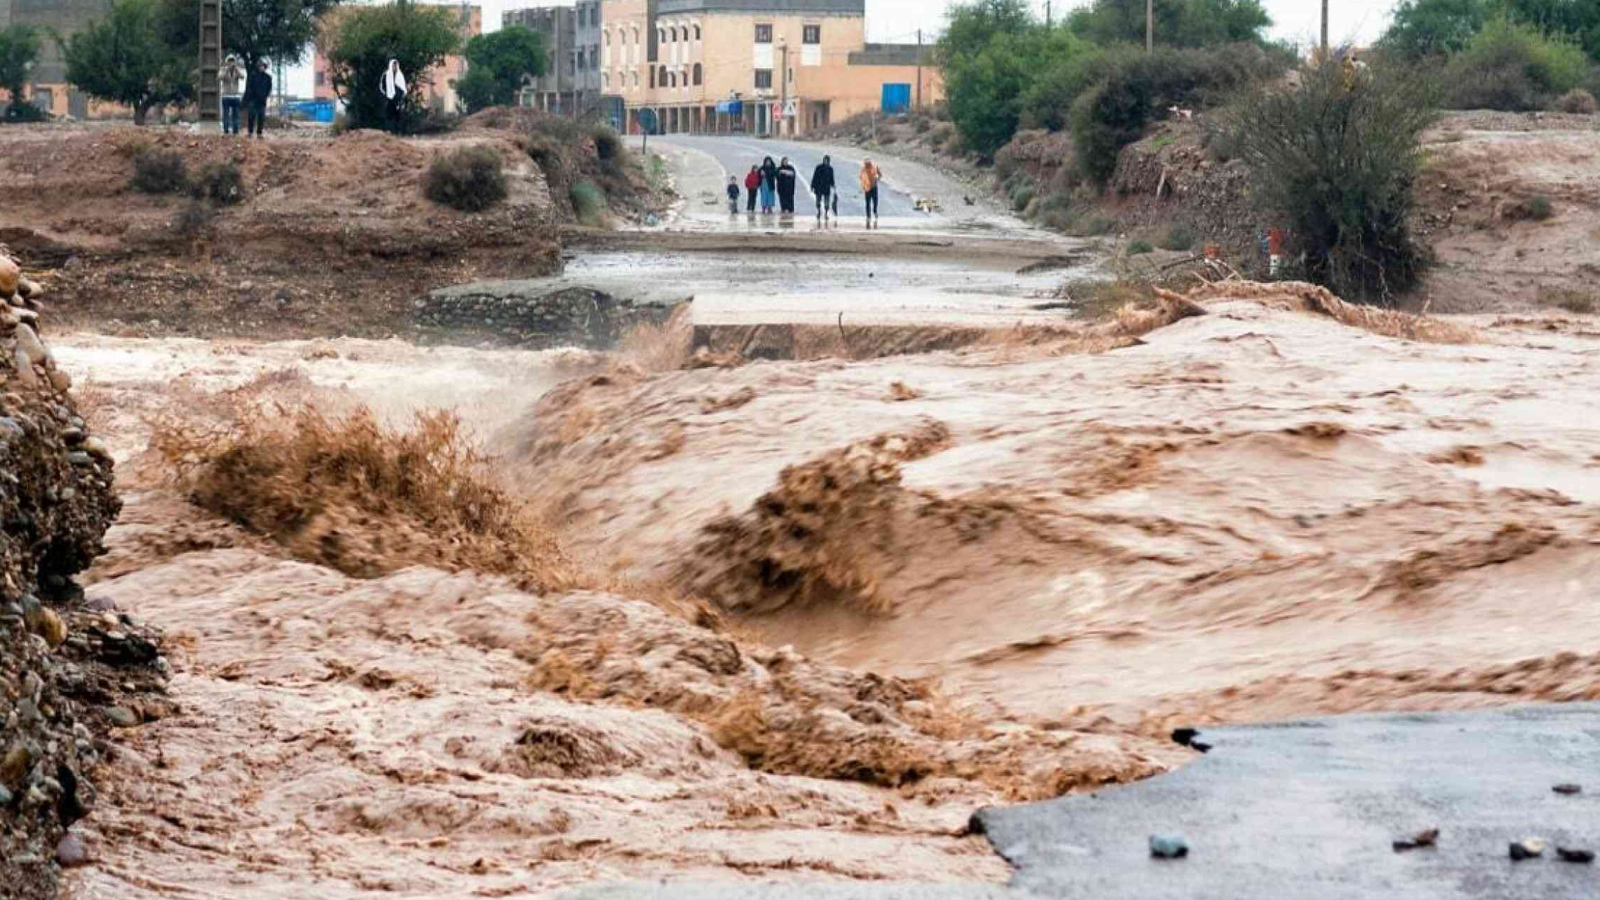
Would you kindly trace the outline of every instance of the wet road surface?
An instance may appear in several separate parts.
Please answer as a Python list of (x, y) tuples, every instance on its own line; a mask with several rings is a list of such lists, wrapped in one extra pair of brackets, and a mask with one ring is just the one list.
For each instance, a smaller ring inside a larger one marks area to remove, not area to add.
[[(741, 188), (740, 210), (744, 211), (747, 197), (741, 185), (752, 166), (759, 166), (768, 155), (777, 163), (787, 155), (799, 175), (796, 197), (796, 218), (816, 219), (817, 206), (811, 190), (811, 177), (825, 155), (831, 155), (840, 196), (838, 210), (842, 219), (865, 221), (865, 198), (859, 183), (861, 164), (868, 154), (857, 151), (841, 151), (813, 144), (732, 136), (707, 136), (674, 135), (652, 139), (652, 144), (661, 143), (693, 150), (710, 156), (723, 171), (719, 182), (725, 185), (729, 176), (737, 177)], [(880, 157), (874, 159), (886, 175), (880, 190), (879, 211), (884, 218), (899, 218), (919, 215), (914, 205), (915, 198), (901, 185), (896, 184), (894, 160)]]

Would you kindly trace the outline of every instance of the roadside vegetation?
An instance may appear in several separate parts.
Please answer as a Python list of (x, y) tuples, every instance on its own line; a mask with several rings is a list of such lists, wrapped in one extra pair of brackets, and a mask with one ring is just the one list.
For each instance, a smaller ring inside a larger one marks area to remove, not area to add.
[[(1043, 227), (1080, 237), (1118, 232), (1130, 247), (1174, 254), (1216, 252), (1215, 237), (1189, 223), (1149, 222), (1124, 228), (1121, 196), (1170, 192), (1165, 173), (1175, 151), (1185, 168), (1221, 167), (1237, 175), (1236, 204), (1259, 213), (1259, 227), (1233, 219), (1227, 248), (1257, 261), (1246, 267), (1250, 275), (1265, 278), (1267, 226), (1283, 229), (1287, 240), (1281, 277), (1308, 278), (1355, 299), (1387, 303), (1416, 283), (1431, 255), (1409, 233), (1413, 186), (1422, 166), (1421, 134), (1439, 109), (1546, 110), (1593, 116), (1600, 82), (1600, 4), (1540, 0), (1402, 0), (1388, 33), (1355, 63), (1351, 48), (1340, 48), (1330, 57), (1270, 40), (1271, 16), (1258, 0), (1156, 0), (1154, 52), (1145, 49), (1145, 0), (1093, 0), (1046, 24), (1025, 0), (969, 0), (952, 8), (948, 31), (934, 52), (949, 90), (946, 108), (914, 112), (898, 131), (877, 121), (844, 123), (834, 130), (881, 146), (898, 139), (929, 155), (955, 159), (980, 174), (987, 171), (1006, 205)], [(1345, 173), (1335, 184), (1317, 176), (1330, 171)]]
[(523, 27), (511, 26), (499, 31), (475, 36), (467, 42), (464, 54), (469, 65), (468, 74), (456, 83), (456, 89), (470, 114), (495, 106), (510, 105), (515, 102), (524, 77), (546, 75), (547, 52), (542, 34)]
[[(462, 48), (457, 25), (458, 12), (452, 7), (422, 5), (404, 0), (388, 5), (351, 7), (336, 18), (322, 21), (322, 39), (326, 45), (330, 79), (334, 90), (344, 105), (348, 129), (383, 129), (405, 134), (418, 132), (428, 118), (420, 86), (426, 85), (428, 71)], [(391, 59), (396, 60), (410, 84), (398, 121), (387, 120), (386, 101), (375, 87), (379, 85)]]
[(33, 105), (23, 101), (23, 90), (29, 79), (27, 74), (40, 55), (41, 43), (37, 30), (27, 24), (17, 24), (0, 29), (0, 90), (7, 94), (7, 108), (3, 121), (36, 121), (43, 118), (43, 112)]

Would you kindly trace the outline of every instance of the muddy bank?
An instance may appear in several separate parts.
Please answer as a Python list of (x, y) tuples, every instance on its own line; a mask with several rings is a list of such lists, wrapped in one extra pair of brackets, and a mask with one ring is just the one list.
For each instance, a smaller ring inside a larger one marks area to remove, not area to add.
[(72, 581), (103, 552), (102, 538), (120, 510), (110, 450), (81, 417), (71, 390), (73, 380), (40, 337), (44, 288), (21, 275), (21, 269), (0, 244), (0, 452), (4, 481), (0, 496), (0, 680), (0, 860), (4, 860), (4, 897), (31, 900), (54, 899), (62, 867), (85, 864), (95, 849), (71, 828), (96, 808), (104, 761), (115, 756), (105, 737), (112, 727), (132, 727), (147, 714), (159, 716), (171, 708), (159, 696), (164, 678), (155, 634), (115, 615), (115, 606), (85, 603), (83, 591)]
[[(1167, 323), (1128, 343), (1088, 347), (1067, 341), (855, 364), (829, 360), (599, 379), (553, 391), (510, 439), (513, 456), (560, 496), (586, 551), (636, 578), (682, 576), (706, 588), (739, 571), (749, 628), (835, 663), (907, 675), (939, 675), (955, 692), (1046, 720), (1085, 709), (1157, 733), (1167, 718), (1241, 720), (1327, 711), (1496, 704), (1516, 695), (1576, 699), (1588, 688), (1520, 660), (1583, 653), (1600, 627), (1584, 597), (1600, 575), (1591, 559), (1600, 531), (1593, 432), (1579, 412), (1600, 393), (1593, 332), (1577, 319), (1436, 321), (1342, 306), (1313, 291), (1221, 286), (1195, 298), (1203, 313)], [(871, 446), (924, 446), (921, 452), (880, 459)], [(929, 446), (917, 437), (932, 427), (945, 437)], [(704, 460), (716, 459), (717, 479), (704, 479)]]

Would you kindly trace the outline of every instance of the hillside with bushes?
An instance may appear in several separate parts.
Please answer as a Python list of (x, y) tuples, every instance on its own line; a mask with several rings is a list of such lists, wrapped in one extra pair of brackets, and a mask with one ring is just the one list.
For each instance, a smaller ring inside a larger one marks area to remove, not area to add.
[[(1551, 188), (1539, 168), (1516, 161), (1516, 148), (1479, 130), (1595, 132), (1600, 74), (1600, 3), (1589, 16), (1572, 3), (1407, 0), (1398, 6), (1393, 25), (1373, 49), (1306, 58), (1265, 38), (1271, 17), (1250, 0), (1174, 0), (1157, 4), (1157, 46), (1150, 53), (1130, 39), (1143, 36), (1143, 2), (1098, 0), (1051, 26), (1015, 0), (979, 0), (956, 7), (938, 53), (950, 88), (947, 106), (896, 121), (860, 118), (836, 125), (825, 135), (953, 168), (1041, 227), (1079, 237), (1119, 236), (1121, 256), (1148, 256), (1147, 271), (1209, 248), (1247, 276), (1270, 277), (1269, 234), (1283, 231), (1282, 276), (1311, 279), (1350, 297), (1383, 303), (1432, 302), (1426, 284), (1454, 282), (1449, 271), (1457, 220), (1477, 205), (1489, 210), (1478, 230), (1502, 232), (1542, 221), (1515, 213), (1534, 196), (1563, 195), (1571, 209), (1593, 209), (1597, 198)], [(1465, 142), (1487, 157), (1506, 156), (1498, 173), (1461, 186), (1451, 165)], [(1561, 289), (1569, 275), (1560, 265), (1525, 274), (1530, 297)], [(1214, 28), (1183, 27), (1203, 12)], [(1444, 265), (1431, 283), (1425, 275), (1435, 261)]]

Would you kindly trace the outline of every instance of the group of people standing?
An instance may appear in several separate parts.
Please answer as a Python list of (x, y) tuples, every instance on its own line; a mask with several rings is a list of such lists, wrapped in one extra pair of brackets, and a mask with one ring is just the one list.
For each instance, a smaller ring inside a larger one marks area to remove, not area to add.
[(219, 72), (219, 91), (222, 101), (222, 121), (225, 134), (238, 135), (241, 108), (245, 111), (248, 134), (261, 139), (263, 134), (267, 103), (271, 96), (273, 84), (266, 59), (258, 61), (257, 66), (246, 74), (237, 57), (230, 54)]
[[(787, 156), (776, 162), (768, 155), (760, 165), (753, 165), (743, 181), (747, 195), (747, 212), (753, 215), (759, 203), (761, 214), (771, 214), (776, 210), (787, 216), (795, 214), (795, 196), (799, 175)], [(839, 188), (830, 156), (825, 155), (811, 175), (810, 188), (816, 202), (817, 217), (820, 222), (838, 216)], [(865, 201), (867, 221), (869, 228), (879, 217), (879, 187), (884, 174), (870, 157), (863, 160), (859, 179)], [(738, 179), (730, 176), (727, 188), (730, 214), (737, 215), (740, 196)]]
[[(241, 108), (245, 111), (248, 135), (263, 138), (266, 109), (273, 87), (266, 59), (260, 60), (255, 68), (246, 73), (237, 56), (229, 55), (218, 74), (223, 130), (225, 134), (238, 135)], [(379, 89), (384, 101), (384, 116), (386, 127), (396, 131), (403, 122), (408, 91), (408, 85), (397, 60), (391, 58), (380, 81)]]

